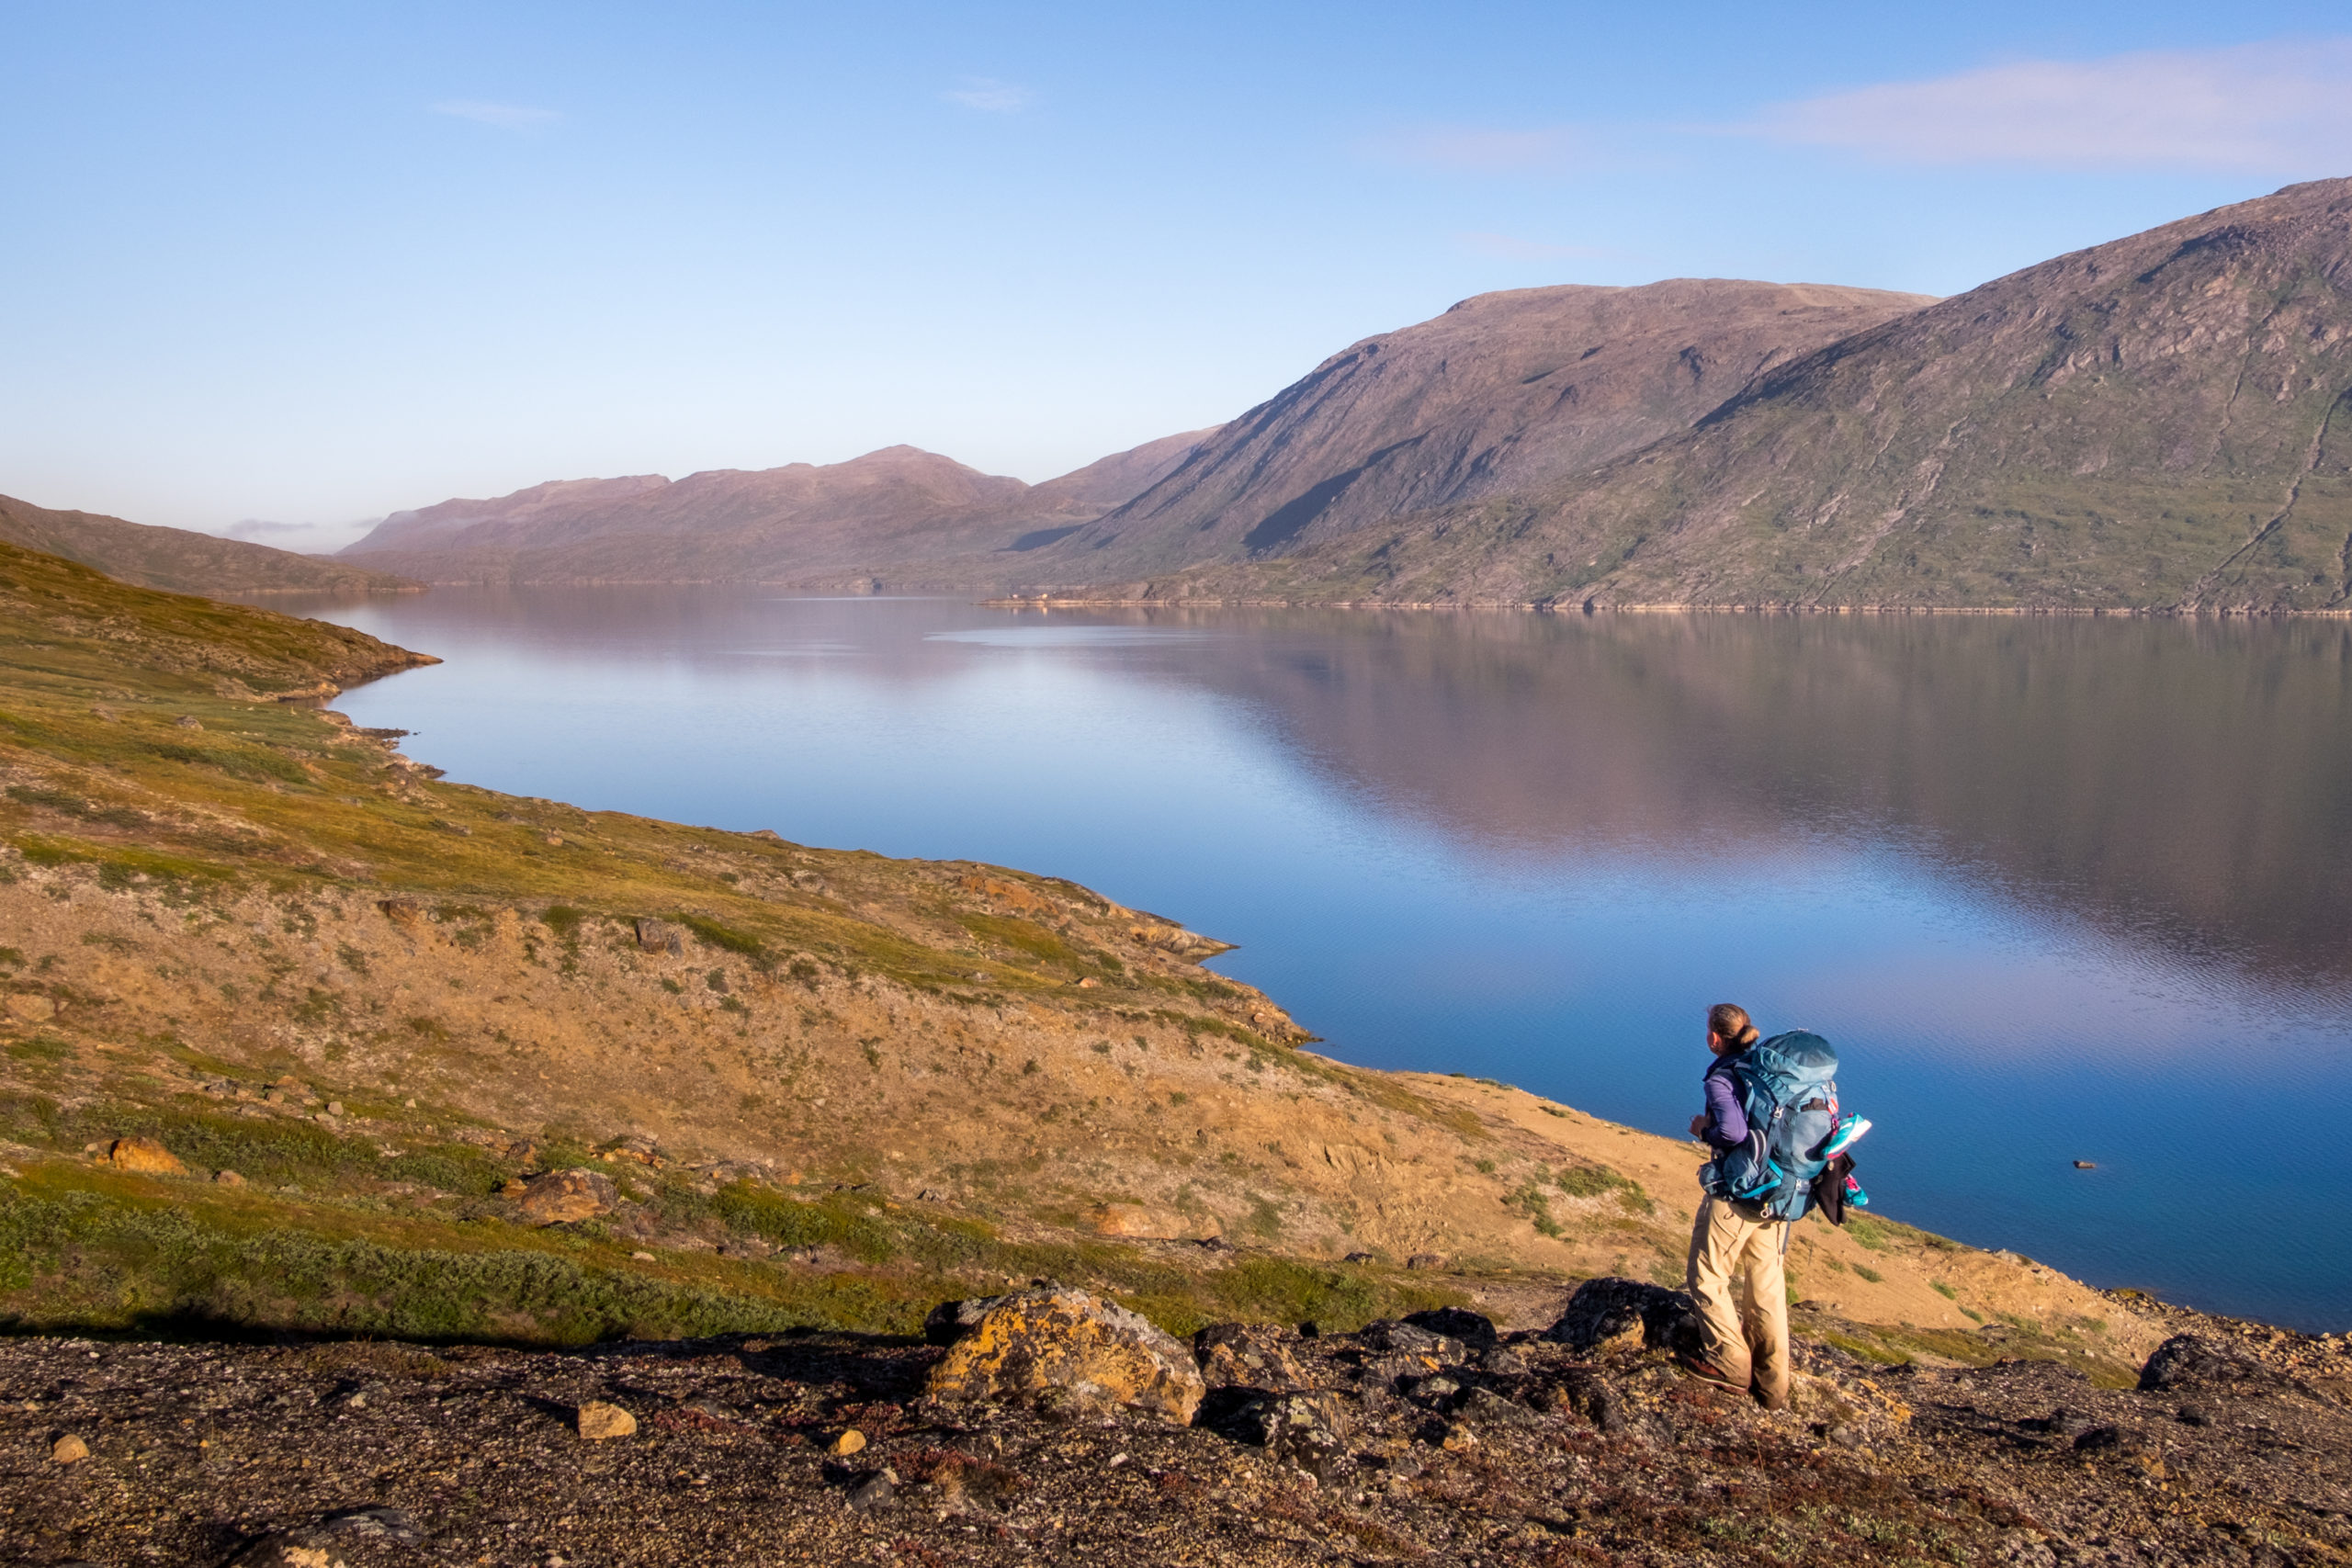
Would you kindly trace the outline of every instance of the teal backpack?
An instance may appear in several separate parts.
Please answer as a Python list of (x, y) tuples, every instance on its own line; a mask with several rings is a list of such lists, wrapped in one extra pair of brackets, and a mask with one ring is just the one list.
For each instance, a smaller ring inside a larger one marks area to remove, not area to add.
[(1702, 1170), (1702, 1185), (1710, 1195), (1760, 1206), (1767, 1220), (1793, 1221), (1804, 1217), (1812, 1204), (1814, 1182), (1825, 1173), (1831, 1156), (1826, 1150), (1841, 1128), (1836, 1078), (1838, 1063), (1836, 1051), (1825, 1038), (1799, 1030), (1756, 1043), (1724, 1065), (1737, 1089), (1750, 1133), (1745, 1143), (1724, 1152)]

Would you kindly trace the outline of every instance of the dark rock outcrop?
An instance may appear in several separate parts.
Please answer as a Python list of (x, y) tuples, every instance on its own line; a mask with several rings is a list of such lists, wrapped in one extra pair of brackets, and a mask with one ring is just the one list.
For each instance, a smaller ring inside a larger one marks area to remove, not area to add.
[(1193, 1337), (1193, 1351), (1204, 1382), (1212, 1388), (1236, 1386), (1274, 1393), (1299, 1391), (1311, 1386), (1307, 1376), (1287, 1347), (1283, 1331), (1269, 1325), (1226, 1322), (1203, 1327)]
[(1682, 1348), (1684, 1337), (1694, 1331), (1693, 1308), (1686, 1293), (1632, 1280), (1609, 1277), (1586, 1281), (1577, 1288), (1560, 1317), (1545, 1332), (1544, 1338), (1587, 1353), (1645, 1348)]

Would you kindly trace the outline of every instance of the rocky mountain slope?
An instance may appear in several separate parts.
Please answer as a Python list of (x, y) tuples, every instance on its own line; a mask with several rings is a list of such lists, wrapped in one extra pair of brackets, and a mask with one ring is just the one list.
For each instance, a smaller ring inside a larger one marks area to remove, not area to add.
[(835, 465), (793, 464), (763, 470), (710, 470), (673, 481), (657, 475), (548, 482), (490, 501), (454, 500), (393, 515), (342, 553), (345, 558), (441, 582), (534, 583), (741, 581), (828, 586), (859, 582), (880, 573), (900, 586), (947, 561), (960, 562), (949, 575), (986, 581), (1008, 569), (1004, 563), (1067, 534), (1153, 482), (1202, 439), (1198, 432), (1160, 439), (1033, 487), (1010, 478), (984, 475), (944, 457), (900, 445)]
[(369, 568), (182, 529), (143, 525), (79, 511), (54, 511), (0, 495), (0, 542), (55, 555), (96, 569), (125, 582), (192, 593), (356, 592), (415, 592), (423, 584)]
[(1196, 594), (1328, 602), (2156, 609), (2259, 613), (2343, 608), (2352, 598), (2352, 180), (2310, 183), (2050, 261), (1864, 332), (1770, 371), (1697, 424), (1593, 473), (1486, 502), (1460, 504), (1303, 548), (1288, 559), (1108, 591), (1114, 598)]
[(1493, 293), (1464, 299), (1436, 319), (1359, 342), (1217, 432), (1159, 482), (1032, 562), (1033, 572), (1155, 573), (1198, 562), (1288, 553), (1410, 512), (1539, 489), (1687, 428), (1774, 367), (1932, 302), (1928, 297), (1857, 288), (1712, 279), (1674, 279), (1638, 288), (1556, 287)]
[[(1044, 1273), (1111, 1293), (1179, 1332), (1222, 1316), (1355, 1325), (1386, 1311), (1460, 1302), (1510, 1318), (1586, 1275), (1679, 1279), (1697, 1151), (1493, 1083), (1357, 1069), (1316, 1053), (1270, 998), (1198, 966), (1220, 944), (1069, 884), (970, 863), (900, 862), (503, 795), (443, 780), (296, 696), (420, 659), (339, 628), (122, 586), (54, 558), (0, 547), (0, 1316), (17, 1328), (147, 1328), (179, 1323), (539, 1340), (809, 1325), (907, 1330), (935, 1300)], [(1801, 1227), (1790, 1257), (1804, 1295), (1902, 1345), (1966, 1360), (2029, 1351), (2112, 1369), (2146, 1353), (2154, 1330), (2050, 1269), (1880, 1221)]]

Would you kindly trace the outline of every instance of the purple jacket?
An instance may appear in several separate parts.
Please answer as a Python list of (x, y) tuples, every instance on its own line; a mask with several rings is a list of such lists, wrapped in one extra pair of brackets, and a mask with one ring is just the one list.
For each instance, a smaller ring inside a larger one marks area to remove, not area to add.
[(1741, 1104), (1738, 1089), (1731, 1071), (1731, 1065), (1739, 1053), (1717, 1058), (1709, 1067), (1703, 1080), (1707, 1121), (1703, 1134), (1707, 1143), (1720, 1152), (1746, 1143), (1750, 1130)]

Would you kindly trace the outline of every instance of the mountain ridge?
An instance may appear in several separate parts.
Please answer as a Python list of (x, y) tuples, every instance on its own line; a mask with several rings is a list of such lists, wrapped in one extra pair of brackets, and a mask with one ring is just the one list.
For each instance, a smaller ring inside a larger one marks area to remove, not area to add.
[(1203, 566), (1160, 581), (1097, 585), (1086, 597), (1585, 607), (1709, 607), (2076, 610), (2211, 613), (2340, 613), (2352, 600), (2352, 179), (2311, 182), (2041, 263), (1772, 368), (1692, 425), (1569, 483), (1423, 513), (1267, 561)]
[(1159, 482), (1056, 547), (1053, 560), (1126, 570), (1163, 570), (1220, 557), (1282, 554), (1427, 507), (1517, 491), (1583, 471), (1689, 425), (1772, 367), (1929, 302), (1932, 297), (1822, 285), (1680, 278), (1631, 288), (1571, 285), (1473, 295), (1430, 320), (1360, 340), (1218, 431)]
[(56, 555), (138, 586), (195, 593), (360, 592), (418, 592), (424, 584), (390, 573), (250, 542), (74, 510), (54, 510), (0, 495), (0, 542)]
[(1155, 440), (1034, 486), (901, 444), (831, 465), (789, 464), (769, 469), (705, 469), (673, 481), (661, 475), (550, 481), (488, 500), (456, 500), (391, 514), (339, 558), (379, 564), (440, 582), (658, 582), (728, 581), (803, 584), (860, 578), (904, 560), (971, 559), (1020, 553), (1063, 536), (1159, 477), (1205, 434), (1193, 431)]

